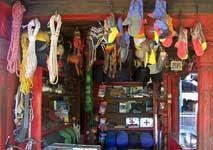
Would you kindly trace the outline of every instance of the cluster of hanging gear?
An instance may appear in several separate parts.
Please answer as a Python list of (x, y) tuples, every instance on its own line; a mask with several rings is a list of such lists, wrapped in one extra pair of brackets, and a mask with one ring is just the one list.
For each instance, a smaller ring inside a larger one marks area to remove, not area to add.
[(98, 46), (105, 42), (104, 37), (104, 30), (102, 24), (99, 22), (98, 22), (91, 27), (89, 32), (87, 36), (86, 43), (87, 46), (85, 52), (87, 65), (86, 67), (88, 72), (91, 68), (92, 68), (93, 64), (96, 60), (96, 54)]
[(82, 75), (82, 73), (81, 69), (83, 65), (82, 50), (83, 52), (84, 46), (84, 42), (81, 38), (80, 32), (78, 28), (76, 28), (74, 32), (74, 37), (73, 41), (74, 49), (72, 55), (68, 56), (67, 61), (74, 64), (75, 65), (75, 69), (78, 76)]

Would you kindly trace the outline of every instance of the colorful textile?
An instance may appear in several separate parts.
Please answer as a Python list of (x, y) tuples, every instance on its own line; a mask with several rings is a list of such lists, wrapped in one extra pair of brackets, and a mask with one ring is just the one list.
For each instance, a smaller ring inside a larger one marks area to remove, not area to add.
[(138, 34), (142, 26), (144, 12), (143, 11), (143, 1), (141, 0), (132, 0), (129, 8), (127, 18), (124, 20), (123, 25), (128, 25), (128, 31), (131, 36), (134, 36)]

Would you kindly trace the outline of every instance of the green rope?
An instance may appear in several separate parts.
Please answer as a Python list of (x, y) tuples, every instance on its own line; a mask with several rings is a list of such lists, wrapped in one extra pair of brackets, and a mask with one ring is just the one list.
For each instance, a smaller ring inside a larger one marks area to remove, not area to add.
[(91, 127), (93, 124), (93, 100), (92, 96), (93, 98), (92, 94), (93, 96), (92, 89), (92, 70), (89, 70), (86, 74), (86, 80), (85, 95), (85, 101), (86, 99), (85, 104), (85, 110), (89, 115), (89, 123)]
[(71, 144), (76, 144), (77, 138), (76, 140), (76, 135), (72, 127), (68, 128), (67, 128), (63, 130), (59, 131), (59, 133), (64, 139), (64, 143)]

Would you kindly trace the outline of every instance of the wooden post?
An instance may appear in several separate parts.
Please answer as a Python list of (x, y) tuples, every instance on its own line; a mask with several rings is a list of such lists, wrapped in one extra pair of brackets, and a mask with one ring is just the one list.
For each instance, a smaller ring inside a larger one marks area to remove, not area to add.
[(42, 129), (41, 125), (42, 117), (42, 113), (41, 109), (42, 105), (42, 74), (43, 72), (41, 67), (38, 67), (34, 75), (33, 82), (33, 90), (32, 88), (33, 94), (33, 110), (34, 116), (32, 124), (32, 138), (33, 138), (38, 142), (32, 146), (36, 149), (34, 150), (40, 150), (41, 148), (41, 142), (42, 136), (41, 138)]
[(198, 67), (198, 83), (199, 81), (198, 90), (198, 95), (199, 99), (198, 104), (199, 105), (198, 112), (198, 149), (201, 150), (207, 150), (213, 149), (213, 132), (212, 128), (213, 122), (213, 76), (213, 42), (209, 42), (208, 44), (208, 48), (204, 55), (200, 58)]

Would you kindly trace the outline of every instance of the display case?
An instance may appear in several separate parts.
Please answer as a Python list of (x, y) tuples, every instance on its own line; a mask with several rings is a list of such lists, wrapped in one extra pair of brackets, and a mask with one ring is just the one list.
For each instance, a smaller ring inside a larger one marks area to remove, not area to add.
[[(113, 147), (124, 147), (133, 149), (136, 148), (143, 148), (154, 149), (157, 142), (156, 138), (157, 126), (156, 113), (157, 107), (156, 109), (155, 99), (153, 95), (153, 85), (149, 85), (144, 87), (142, 83), (138, 82), (116, 82), (112, 83), (108, 83), (99, 85), (99, 90), (98, 94), (99, 100), (99, 108), (98, 112), (99, 116), (99, 141), (104, 148)], [(118, 138), (121, 131), (126, 133), (127, 144), (119, 145), (119, 140)], [(112, 134), (115, 134), (115, 141), (113, 145), (112, 142), (108, 142), (109, 138), (113, 139)], [(147, 139), (148, 143), (147, 145), (141, 142), (143, 138)]]

